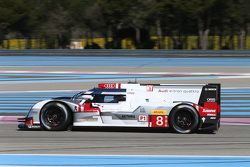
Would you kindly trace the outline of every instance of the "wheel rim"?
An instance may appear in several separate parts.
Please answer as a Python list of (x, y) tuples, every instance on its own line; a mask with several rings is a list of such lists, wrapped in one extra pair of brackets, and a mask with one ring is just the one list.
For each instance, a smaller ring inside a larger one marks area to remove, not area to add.
[(176, 125), (181, 129), (184, 130), (190, 130), (194, 124), (194, 117), (192, 113), (188, 110), (180, 110), (180, 111), (176, 113), (175, 118)]
[(52, 107), (54, 108), (50, 108), (47, 110), (46, 111), (44, 115), (44, 118), (46, 119), (44, 119), (47, 125), (51, 127), (56, 127), (60, 125), (63, 121), (65, 119), (65, 115), (64, 115), (62, 110), (59, 108)]

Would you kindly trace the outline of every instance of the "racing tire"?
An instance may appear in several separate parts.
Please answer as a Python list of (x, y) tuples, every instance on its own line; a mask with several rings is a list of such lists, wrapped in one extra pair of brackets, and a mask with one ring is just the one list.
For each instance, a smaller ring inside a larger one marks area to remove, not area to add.
[(184, 134), (191, 133), (197, 130), (199, 123), (199, 116), (197, 112), (193, 107), (189, 105), (183, 104), (184, 105), (179, 105), (174, 108), (171, 112), (169, 117), (170, 125), (173, 130), (178, 133)]
[(61, 103), (57, 102), (53, 102), (46, 104), (42, 109), (40, 113), (40, 122), (41, 126), (44, 130), (53, 131), (60, 131), (67, 130), (67, 129), (70, 125), (72, 122), (72, 115), (69, 111), (67, 107)]

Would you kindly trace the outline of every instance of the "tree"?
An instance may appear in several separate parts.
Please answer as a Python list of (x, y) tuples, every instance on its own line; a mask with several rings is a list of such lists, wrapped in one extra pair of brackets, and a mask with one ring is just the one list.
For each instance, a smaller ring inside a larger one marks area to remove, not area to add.
[(42, 37), (46, 39), (48, 43), (48, 47), (51, 48), (66, 48), (68, 47), (70, 43), (71, 33), (71, 25), (72, 23), (67, 9), (68, 5), (68, 1), (64, 0), (59, 1), (57, 0), (45, 0), (42, 5), (41, 9), (40, 10), (41, 21), (40, 26), (38, 29)]
[(126, 23), (127, 17), (128, 19), (128, 14), (130, 10), (133, 5), (133, 1), (129, 0), (118, 0), (120, 1), (114, 0), (98, 0), (97, 3), (100, 8), (101, 13), (102, 17), (105, 21), (106, 25), (108, 25), (112, 35), (112, 37), (114, 41), (114, 48), (120, 48), (121, 46), (121, 39), (119, 33), (119, 31), (123, 28), (127, 26)]
[[(249, 32), (250, 15), (249, 11), (250, 5), (250, 0), (190, 0), (186, 1), (182, 0), (95, 0), (37, 0), (33, 1), (29, 0), (0, 0), (0, 46), (4, 39), (13, 38), (21, 38), (30, 39), (35, 38), (42, 39), (46, 39), (49, 48), (67, 48), (72, 37), (79, 38), (83, 37), (92, 39), (95, 37), (105, 37), (106, 48), (121, 48), (121, 40), (125, 38), (132, 38), (137, 48), (152, 48), (153, 43), (150, 38), (152, 36), (157, 36), (157, 44), (158, 48), (165, 48), (164, 43), (163, 36), (170, 36), (174, 43), (174, 49), (183, 49), (187, 44), (187, 37), (191, 35), (198, 35), (198, 49), (209, 49), (208, 35), (220, 35), (220, 48), (227, 48), (231, 49), (236, 48), (235, 36), (238, 35), (239, 48), (244, 49), (246, 45), (246, 37)], [(223, 47), (222, 40), (222, 36), (230, 36), (227, 44)], [(112, 36), (113, 42), (107, 39)], [(30, 42), (26, 47), (30, 49)]]
[(249, 10), (250, 6), (250, 2), (246, 0), (230, 0), (226, 2), (227, 6), (227, 12), (223, 12), (227, 14), (228, 26), (229, 27), (231, 28), (230, 34), (231, 38), (231, 48), (234, 48), (232, 47), (233, 43), (232, 37), (235, 33), (237, 34), (238, 32), (239, 36), (239, 47), (240, 49), (244, 49), (245, 47), (246, 34), (249, 21), (250, 17)]
[(97, 31), (99, 26), (99, 21), (98, 17), (95, 16), (99, 15), (98, 13), (98, 9), (96, 12), (95, 8), (96, 4), (96, 0), (71, 0), (70, 3), (69, 10), (70, 16), (72, 20), (73, 26), (72, 24), (73, 31), (79, 32), (75, 35), (82, 38), (85, 34), (85, 38), (89, 39), (89, 31), (91, 35), (92, 38), (93, 34), (93, 33)]
[(210, 32), (212, 16), (212, 11), (214, 4), (216, 0), (190, 0), (188, 1), (176, 0), (176, 5), (180, 10), (184, 12), (188, 19), (186, 22), (193, 22), (197, 25), (194, 28), (197, 30), (199, 38), (199, 48), (204, 50), (207, 49), (207, 44), (209, 32)]
[(175, 24), (176, 26), (176, 20), (173, 19), (174, 12), (173, 7), (173, 1), (167, 0), (149, 0), (147, 1), (148, 11), (149, 15), (148, 13), (149, 18), (147, 19), (151, 20), (147, 23), (151, 23), (151, 26), (154, 27), (156, 34), (158, 37), (158, 48), (164, 48), (163, 43), (163, 34), (167, 34), (169, 35), (176, 29)]
[(0, 41), (2, 41), (6, 36), (6, 35), (11, 33), (16, 34), (25, 35), (29, 28), (27, 23), (29, 12), (29, 8), (25, 5), (25, 1), (23, 0), (11, 0), (7, 1), (1, 0), (0, 3)]

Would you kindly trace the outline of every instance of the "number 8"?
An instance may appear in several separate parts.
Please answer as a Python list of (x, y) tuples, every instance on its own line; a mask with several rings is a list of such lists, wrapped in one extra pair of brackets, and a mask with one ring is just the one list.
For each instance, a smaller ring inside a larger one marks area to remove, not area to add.
[(163, 126), (164, 122), (163, 121), (163, 117), (161, 116), (157, 116), (156, 119), (156, 125), (159, 126)]

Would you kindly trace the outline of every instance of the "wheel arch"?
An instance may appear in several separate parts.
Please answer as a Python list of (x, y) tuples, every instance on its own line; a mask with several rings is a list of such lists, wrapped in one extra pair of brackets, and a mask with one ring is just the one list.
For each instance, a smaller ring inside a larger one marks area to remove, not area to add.
[(47, 105), (51, 103), (59, 103), (64, 105), (64, 107), (65, 105), (67, 109), (72, 113), (73, 113), (72, 109), (70, 108), (69, 104), (63, 101), (57, 100), (52, 100), (54, 101), (49, 101), (43, 105), (41, 109), (40, 108), (40, 113), (38, 114), (40, 114), (43, 108)]
[(176, 108), (183, 105), (187, 105), (194, 109), (194, 111), (196, 111), (200, 118), (200, 115), (198, 111), (193, 105), (195, 103), (189, 102), (185, 102), (187, 101), (183, 102), (180, 102), (171, 109), (169, 113), (169, 117), (171, 115), (172, 111), (176, 110)]

